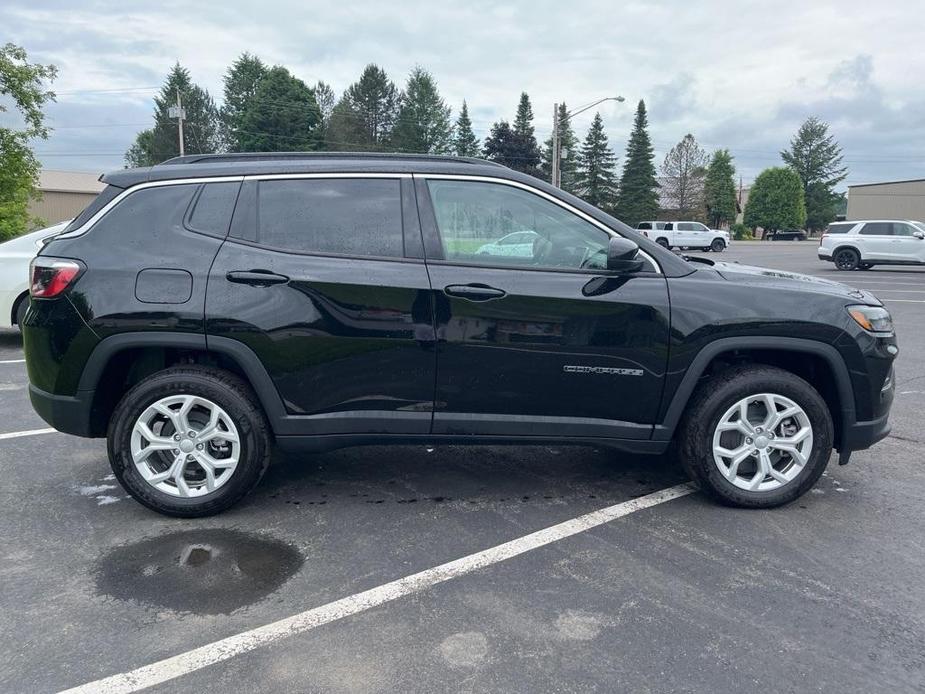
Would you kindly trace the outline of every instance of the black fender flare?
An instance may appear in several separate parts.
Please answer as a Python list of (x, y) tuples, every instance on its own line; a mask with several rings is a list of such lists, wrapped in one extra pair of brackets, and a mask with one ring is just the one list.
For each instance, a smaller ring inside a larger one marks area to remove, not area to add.
[(187, 333), (152, 331), (123, 333), (107, 337), (100, 341), (93, 350), (80, 377), (78, 391), (95, 391), (108, 362), (117, 354), (128, 349), (144, 347), (176, 348), (221, 354), (233, 360), (243, 371), (261, 404), (272, 427), (276, 432), (278, 424), (287, 416), (281, 397), (266, 369), (252, 350), (242, 342), (224, 337), (210, 336), (200, 333)]
[(826, 343), (800, 338), (767, 336), (769, 337), (737, 337), (721, 338), (707, 344), (694, 357), (677, 389), (672, 394), (661, 423), (654, 426), (652, 439), (666, 441), (672, 438), (689, 400), (709, 363), (719, 355), (737, 350), (756, 349), (786, 352), (801, 352), (821, 357), (831, 368), (835, 378), (838, 393), (843, 439), (850, 426), (856, 422), (856, 414), (853, 389), (848, 369), (841, 355), (835, 347)]

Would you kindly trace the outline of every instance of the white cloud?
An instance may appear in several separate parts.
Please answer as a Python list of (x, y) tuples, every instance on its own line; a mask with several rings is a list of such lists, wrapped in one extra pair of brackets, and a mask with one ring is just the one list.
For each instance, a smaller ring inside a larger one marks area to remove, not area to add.
[[(94, 3), (49, 2), (0, 8), (0, 21), (10, 39), (25, 46), (33, 59), (58, 64), (60, 100), (49, 115), (60, 128), (42, 148), (47, 164), (60, 168), (117, 168), (139, 125), (150, 120), (150, 91), (87, 93), (94, 90), (157, 86), (176, 59), (189, 68), (195, 80), (219, 97), (223, 70), (245, 49), (272, 63), (282, 63), (307, 82), (323, 79), (342, 91), (370, 61), (382, 65), (399, 84), (417, 63), (431, 70), (454, 110), (466, 98), (480, 136), (497, 117), (512, 118), (519, 93), (527, 90), (533, 101), (538, 138), (548, 136), (552, 102), (563, 100), (574, 107), (617, 92), (628, 98), (625, 104), (606, 103), (600, 108), (613, 146), (622, 155), (636, 100), (643, 97), (650, 107), (650, 129), (659, 157), (688, 131), (708, 147), (730, 147), (746, 180), (779, 160), (778, 154), (804, 117), (815, 113), (828, 120), (844, 148), (853, 181), (925, 176), (923, 105), (915, 77), (925, 68), (918, 0), (883, 3), (786, 0), (771, 3), (722, 0), (641, 2), (531, 1), (504, 4), (482, 0), (459, 3), (407, 2), (401, 4), (362, 0), (336, 4), (267, 0), (261, 3), (172, 2)], [(593, 111), (575, 120), (581, 136)], [(74, 128), (107, 123), (112, 127)]]

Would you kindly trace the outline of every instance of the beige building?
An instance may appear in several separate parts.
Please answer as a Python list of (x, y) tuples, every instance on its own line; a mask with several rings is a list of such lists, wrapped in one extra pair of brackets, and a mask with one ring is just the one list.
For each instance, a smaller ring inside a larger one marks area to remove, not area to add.
[(846, 219), (849, 221), (867, 219), (903, 219), (925, 221), (925, 179), (908, 180), (848, 186), (848, 202)]
[(43, 220), (50, 225), (73, 218), (88, 205), (105, 186), (98, 181), (99, 174), (80, 172), (49, 170), (41, 170), (39, 178), (39, 189), (42, 194), (40, 199), (31, 201), (30, 214)]

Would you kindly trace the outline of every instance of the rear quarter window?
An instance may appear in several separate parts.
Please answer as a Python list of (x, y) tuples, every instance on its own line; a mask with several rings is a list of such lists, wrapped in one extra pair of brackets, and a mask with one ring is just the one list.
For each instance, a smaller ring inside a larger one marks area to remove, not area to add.
[(181, 184), (142, 189), (132, 193), (122, 200), (94, 225), (92, 234), (108, 237), (115, 241), (123, 242), (134, 235), (143, 234), (147, 240), (155, 239), (173, 228), (180, 228), (193, 197), (201, 186), (197, 184)]
[(838, 224), (832, 224), (827, 227), (824, 233), (829, 234), (842, 234), (846, 233), (856, 225), (853, 223), (840, 223)]

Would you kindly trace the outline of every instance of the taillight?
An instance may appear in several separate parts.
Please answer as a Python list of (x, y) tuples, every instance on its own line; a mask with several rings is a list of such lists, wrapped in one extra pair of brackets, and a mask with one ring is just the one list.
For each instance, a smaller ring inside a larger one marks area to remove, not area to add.
[(820, 243), (819, 241), (820, 248), (823, 244), (824, 239), (828, 236), (828, 234), (824, 234), (820, 237)]
[(644, 236), (648, 238), (649, 235), (647, 231), (643, 230), (642, 233)]
[(82, 266), (76, 261), (38, 256), (31, 262), (31, 280), (30, 293), (33, 298), (52, 298), (61, 294), (73, 281), (82, 270)]

